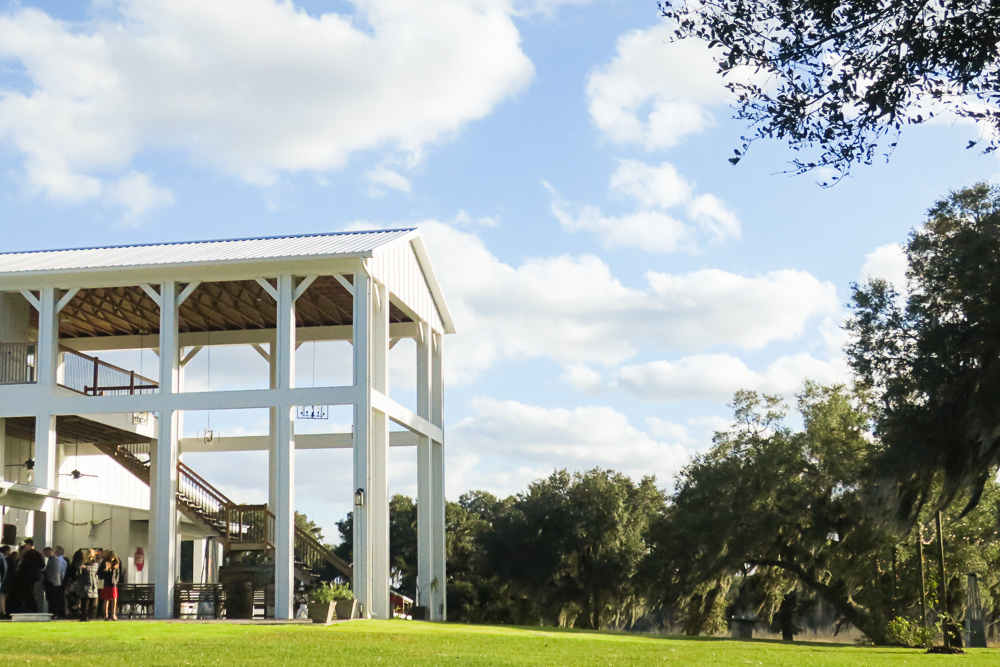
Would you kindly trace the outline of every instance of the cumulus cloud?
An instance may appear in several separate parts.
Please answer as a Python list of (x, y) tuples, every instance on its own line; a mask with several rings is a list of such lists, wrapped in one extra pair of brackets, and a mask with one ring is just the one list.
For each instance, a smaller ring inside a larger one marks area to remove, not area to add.
[(669, 209), (684, 203), (691, 198), (694, 186), (682, 176), (672, 164), (665, 162), (657, 167), (634, 159), (622, 159), (610, 180), (609, 186), (612, 192), (632, 198), (645, 208)]
[(317, 17), (279, 0), (174, 0), (120, 0), (92, 5), (93, 19), (79, 24), (56, 20), (38, 9), (16, 7), (0, 16), (0, 60), (23, 69), (26, 85), (0, 90), (0, 141), (23, 156), (24, 177), (31, 186), (56, 199), (77, 200), (98, 196), (105, 175), (127, 169), (136, 155), (146, 149), (177, 150), (194, 161), (257, 183), (270, 183), (282, 172), (337, 169), (352, 152), (368, 149), (393, 149), (417, 158), (427, 145), (452, 135), (469, 122), (486, 116), (494, 106), (526, 84), (534, 68), (521, 49), (508, 0), (357, 0), (353, 16), (330, 12)]
[(817, 359), (806, 353), (782, 357), (770, 364), (761, 372), (752, 371), (741, 359), (728, 354), (691, 355), (672, 362), (663, 360), (623, 367), (614, 374), (614, 382), (619, 388), (640, 399), (655, 401), (701, 400), (708, 401), (727, 401), (738, 389), (750, 389), (789, 396), (801, 389), (803, 380), (810, 379), (825, 383), (842, 382), (849, 378), (848, 370), (842, 358), (835, 358), (828, 360)]
[[(597, 235), (605, 248), (632, 247), (651, 252), (669, 253), (679, 250), (695, 252), (699, 249), (694, 228), (698, 227), (711, 241), (718, 242), (740, 237), (741, 229), (739, 218), (723, 201), (709, 194), (695, 195), (695, 185), (684, 178), (671, 163), (663, 162), (658, 166), (631, 159), (621, 159), (617, 169), (611, 176), (609, 185), (612, 195), (634, 201), (638, 209), (632, 213), (619, 216), (606, 216), (597, 206), (585, 205), (575, 215), (550, 184), (542, 182), (553, 196), (551, 210), (565, 230), (571, 232), (585, 231)], [(683, 221), (665, 211), (683, 206), (688, 222)]]
[(154, 185), (148, 175), (133, 171), (119, 179), (108, 187), (107, 197), (109, 202), (123, 207), (125, 211), (124, 221), (130, 223), (135, 222), (145, 214), (152, 209), (173, 204), (174, 198), (170, 190)]
[(601, 374), (597, 371), (584, 364), (571, 364), (565, 368), (561, 379), (575, 388), (576, 390), (587, 393), (592, 393), (597, 392), (603, 389), (602, 378)]
[(904, 249), (899, 243), (892, 243), (881, 246), (872, 252), (866, 255), (866, 260), (858, 277), (858, 282), (863, 283), (872, 278), (882, 278), (891, 283), (899, 289), (906, 288), (906, 277), (907, 261)]
[(758, 349), (774, 341), (795, 339), (813, 317), (834, 316), (841, 310), (835, 287), (803, 271), (783, 270), (750, 277), (713, 269), (681, 273), (646, 272), (644, 287), (624, 286), (601, 259), (591, 255), (529, 258), (516, 267), (503, 262), (489, 251), (477, 235), (440, 222), (424, 222), (420, 226), (451, 309), (462, 334), (449, 343), (446, 364), (450, 383), (469, 381), (503, 358), (523, 359), (546, 356), (564, 364), (601, 364), (609, 367), (634, 357), (641, 347), (698, 352), (721, 344), (743, 349)]
[(412, 191), (412, 186), (410, 181), (396, 172), (384, 167), (379, 167), (366, 173), (366, 177), (370, 184), (369, 195), (375, 197), (382, 197), (385, 193), (384, 187), (408, 194)]
[(710, 107), (724, 103), (724, 89), (714, 61), (706, 44), (698, 40), (671, 41), (673, 37), (671, 27), (665, 23), (645, 30), (631, 30), (618, 39), (616, 56), (609, 62), (597, 68), (589, 74), (586, 89), (591, 119), (611, 142), (637, 144), (649, 150), (671, 148), (687, 135), (702, 131), (713, 124)]
[(467, 459), (463, 474), (466, 488), (489, 488), (499, 493), (510, 493), (522, 490), (527, 482), (549, 474), (555, 469), (584, 470), (598, 466), (617, 470), (637, 478), (654, 473), (661, 482), (666, 482), (687, 460), (687, 452), (682, 445), (656, 439), (632, 426), (625, 415), (609, 407), (546, 408), (490, 398), (476, 398), (469, 403), (473, 413), (449, 429), (449, 446), (462, 452)]

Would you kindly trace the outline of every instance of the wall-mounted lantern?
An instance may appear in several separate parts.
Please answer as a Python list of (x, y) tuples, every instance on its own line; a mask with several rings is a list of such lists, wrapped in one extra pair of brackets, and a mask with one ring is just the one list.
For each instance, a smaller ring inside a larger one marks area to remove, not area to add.
[(365, 494), (364, 489), (360, 488), (355, 491), (354, 497), (354, 505), (358, 507), (363, 507), (365, 503)]

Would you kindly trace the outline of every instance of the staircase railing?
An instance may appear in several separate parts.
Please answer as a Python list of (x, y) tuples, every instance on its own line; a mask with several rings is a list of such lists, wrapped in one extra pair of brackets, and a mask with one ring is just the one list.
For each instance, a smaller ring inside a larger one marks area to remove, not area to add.
[(178, 495), (187, 500), (205, 521), (222, 530), (228, 521), (227, 511), (234, 503), (223, 494), (198, 475), (189, 467), (182, 462), (178, 462)]
[[(242, 551), (273, 551), (275, 544), (275, 516), (266, 505), (238, 505), (183, 463), (178, 462), (178, 508), (191, 518), (200, 519), (221, 533), (227, 548)], [(294, 558), (305, 567), (315, 571), (325, 563), (330, 565), (349, 579), (353, 578), (353, 567), (315, 539), (305, 529), (295, 526)], [(146, 484), (150, 482), (149, 444), (145, 443), (129, 445), (94, 445), (112, 457)]]
[(295, 558), (307, 567), (314, 570), (323, 563), (327, 563), (331, 565), (343, 574), (349, 579), (353, 579), (353, 570), (350, 564), (337, 556), (328, 548), (316, 540), (306, 531), (296, 525), (294, 551)]
[(0, 344), (0, 384), (23, 384), (36, 382), (35, 371), (35, 357), (36, 345), (32, 343), (19, 343), (9, 342)]
[(113, 365), (91, 356), (64, 347), (60, 350), (64, 355), (62, 386), (80, 393), (93, 396), (106, 395), (128, 395), (158, 393), (158, 383), (126, 369)]

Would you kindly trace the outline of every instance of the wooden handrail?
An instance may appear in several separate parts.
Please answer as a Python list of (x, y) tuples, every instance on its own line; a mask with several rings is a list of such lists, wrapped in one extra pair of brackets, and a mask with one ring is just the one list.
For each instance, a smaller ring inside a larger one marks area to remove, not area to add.
[(191, 479), (194, 483), (194, 485), (204, 490), (223, 506), (232, 506), (236, 504), (191, 469), (184, 462), (178, 461), (178, 473)]
[(296, 525), (295, 530), (295, 537), (296, 547), (303, 547), (302, 551), (313, 552), (310, 554), (304, 553), (299, 557), (306, 565), (312, 566), (316, 561), (307, 557), (311, 555), (332, 565), (348, 578), (353, 578), (353, 569), (351, 565), (336, 555), (327, 547), (315, 539), (305, 530)]
[[(158, 389), (159, 385), (156, 381), (139, 375), (134, 371), (123, 368), (64, 346), (59, 346), (60, 352), (67, 355), (71, 355), (80, 359), (92, 366), (92, 374), (91, 385), (87, 385), (87, 380), (78, 380), (84, 385), (82, 393), (89, 395), (97, 395), (102, 392), (113, 391), (128, 391), (130, 395), (138, 391), (153, 389)], [(121, 375), (129, 383), (110, 386), (100, 386), (100, 371), (102, 367), (108, 370)], [(79, 392), (80, 387), (66, 387)]]

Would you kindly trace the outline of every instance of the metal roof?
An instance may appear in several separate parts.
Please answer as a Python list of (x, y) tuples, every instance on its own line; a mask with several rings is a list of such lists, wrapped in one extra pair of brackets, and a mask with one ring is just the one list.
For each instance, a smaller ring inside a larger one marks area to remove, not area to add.
[(109, 268), (183, 264), (203, 262), (223, 262), (261, 259), (330, 256), (362, 256), (398, 241), (408, 240), (417, 234), (416, 228), (403, 229), (343, 232), (294, 236), (182, 242), (89, 248), (0, 253), (0, 274), (48, 271), (67, 271)]

